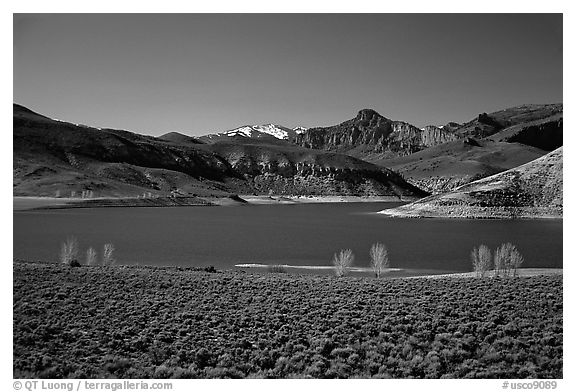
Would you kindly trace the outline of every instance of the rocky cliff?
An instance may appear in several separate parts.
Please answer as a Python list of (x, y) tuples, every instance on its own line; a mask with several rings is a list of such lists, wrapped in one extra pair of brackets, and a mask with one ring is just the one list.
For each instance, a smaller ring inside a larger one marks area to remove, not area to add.
[(393, 121), (382, 116), (372, 109), (363, 109), (352, 119), (335, 126), (327, 127), (310, 128), (296, 137), (295, 143), (303, 147), (328, 151), (343, 152), (355, 156), (364, 156), (368, 154), (377, 154), (390, 157), (407, 155), (435, 145), (441, 144), (456, 138), (451, 132), (435, 127), (420, 129), (404, 122), (398, 121)]

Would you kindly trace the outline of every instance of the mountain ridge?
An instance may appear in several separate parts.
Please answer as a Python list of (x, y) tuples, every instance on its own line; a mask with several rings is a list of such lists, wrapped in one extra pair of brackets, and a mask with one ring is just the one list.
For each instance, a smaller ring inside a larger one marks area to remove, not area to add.
[(15, 195), (50, 195), (91, 190), (99, 196), (126, 196), (152, 192), (160, 196), (175, 194), (186, 195), (223, 195), (233, 193), (292, 193), (298, 195), (376, 195), (418, 197), (426, 194), (389, 170), (345, 155), (328, 153), (295, 146), (282, 147), (255, 141), (248, 145), (217, 143), (197, 143), (196, 139), (175, 132), (158, 138), (115, 129), (87, 127), (52, 119), (39, 115), (19, 105), (14, 105), (14, 147), (13, 186)]

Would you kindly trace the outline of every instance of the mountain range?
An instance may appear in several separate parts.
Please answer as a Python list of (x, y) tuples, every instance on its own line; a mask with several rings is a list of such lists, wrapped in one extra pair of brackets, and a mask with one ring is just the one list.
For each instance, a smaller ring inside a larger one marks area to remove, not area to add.
[[(441, 126), (430, 125), (420, 128), (402, 121), (391, 120), (370, 109), (362, 109), (354, 118), (330, 127), (313, 127), (289, 137), (274, 138), (270, 132), (263, 136), (259, 133), (241, 133), (235, 130), (199, 138), (209, 143), (213, 140), (229, 140), (233, 137), (235, 143), (245, 143), (250, 139), (262, 139), (269, 143), (292, 144), (307, 148), (346, 154), (397, 171), (413, 184), (431, 193), (441, 193), (471, 181), (497, 173), (531, 161), (563, 145), (563, 104), (544, 104), (540, 105), (523, 105), (487, 114), (483, 113), (463, 124), (451, 122)], [(277, 126), (280, 130), (288, 128)]]
[(405, 122), (388, 119), (371, 109), (360, 110), (355, 117), (331, 127), (289, 128), (274, 124), (250, 125), (197, 137), (172, 131), (157, 138), (114, 129), (102, 129), (49, 118), (14, 103), (14, 195), (63, 195), (89, 190), (95, 195), (124, 197), (150, 192), (156, 195), (203, 195), (216, 196), (235, 194), (324, 195), (392, 196), (402, 200), (449, 192), (464, 185), (514, 168), (535, 160), (563, 145), (563, 119), (562, 104), (523, 105), (491, 113), (483, 113), (463, 124), (452, 122), (439, 126), (430, 125), (420, 128)]
[(13, 189), (14, 195), (31, 195), (44, 196), (80, 194), (90, 190), (94, 196), (132, 197), (150, 192), (155, 195), (221, 196), (231, 194), (337, 195), (390, 196), (397, 198), (417, 198), (427, 194), (405, 181), (400, 175), (388, 169), (347, 155), (309, 149), (293, 145), (269, 144), (257, 139), (245, 138), (243, 143), (235, 142), (236, 137), (205, 143), (200, 139), (172, 132), (159, 138), (113, 129), (101, 129), (74, 124), (48, 118), (20, 105), (14, 104), (14, 152)]

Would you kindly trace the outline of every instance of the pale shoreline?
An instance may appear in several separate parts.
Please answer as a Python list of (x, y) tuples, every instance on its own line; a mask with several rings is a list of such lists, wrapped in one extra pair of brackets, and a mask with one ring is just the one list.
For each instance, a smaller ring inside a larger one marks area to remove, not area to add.
[(162, 207), (185, 206), (225, 206), (248, 205), (264, 205), (341, 203), (402, 202), (414, 201), (414, 198), (401, 200), (395, 196), (281, 196), (249, 195), (240, 195), (236, 197), (202, 197), (152, 198), (148, 199), (140, 198), (96, 198), (92, 199), (47, 197), (35, 196), (13, 196), (13, 211), (37, 209), (91, 208), (130, 207)]
[[(563, 275), (563, 268), (519, 268), (517, 277), (545, 276)], [(429, 275), (417, 276), (403, 277), (407, 279), (422, 278), (432, 279), (443, 278), (478, 278), (476, 272), (466, 272), (464, 273), (453, 273), (447, 274)], [(488, 271), (484, 278), (494, 278), (494, 271)]]
[[(383, 270), (381, 278), (386, 279), (412, 279), (423, 278), (428, 279), (451, 278), (455, 279), (462, 278), (479, 278), (475, 272), (457, 272), (451, 273), (425, 274), (419, 275), (417, 270), (392, 267)], [(234, 267), (250, 270), (252, 269), (265, 271), (269, 269), (278, 268), (287, 270), (320, 271), (329, 272), (335, 269), (333, 266), (325, 265), (316, 266), (312, 265), (267, 264), (257, 263), (243, 263), (234, 265)], [(563, 268), (520, 268), (516, 277), (548, 276), (563, 275)], [(349, 267), (349, 273), (356, 273), (373, 274), (373, 269), (368, 267)], [(494, 270), (486, 272), (485, 278), (494, 278)], [(409, 275), (390, 275), (390, 273), (408, 273)]]

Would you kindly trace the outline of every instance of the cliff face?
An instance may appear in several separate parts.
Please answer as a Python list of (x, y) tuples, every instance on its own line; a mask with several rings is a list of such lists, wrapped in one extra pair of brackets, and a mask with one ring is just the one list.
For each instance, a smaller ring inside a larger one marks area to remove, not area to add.
[(404, 122), (390, 120), (382, 116), (372, 109), (365, 109), (360, 111), (355, 118), (331, 127), (311, 128), (296, 137), (295, 143), (301, 146), (314, 149), (343, 152), (358, 156), (360, 151), (364, 153), (376, 153), (388, 156), (403, 156), (419, 151), (425, 148), (437, 145), (456, 138), (451, 132), (435, 127), (428, 127), (422, 130)]
[(406, 182), (400, 175), (392, 171), (346, 155), (310, 150), (304, 148), (257, 144), (253, 145), (225, 143), (216, 143), (208, 147), (227, 161), (235, 171), (243, 176), (244, 182), (234, 181), (238, 193), (267, 193), (271, 191), (276, 194), (303, 195), (336, 195), (393, 196), (400, 198), (418, 198), (428, 194)]

